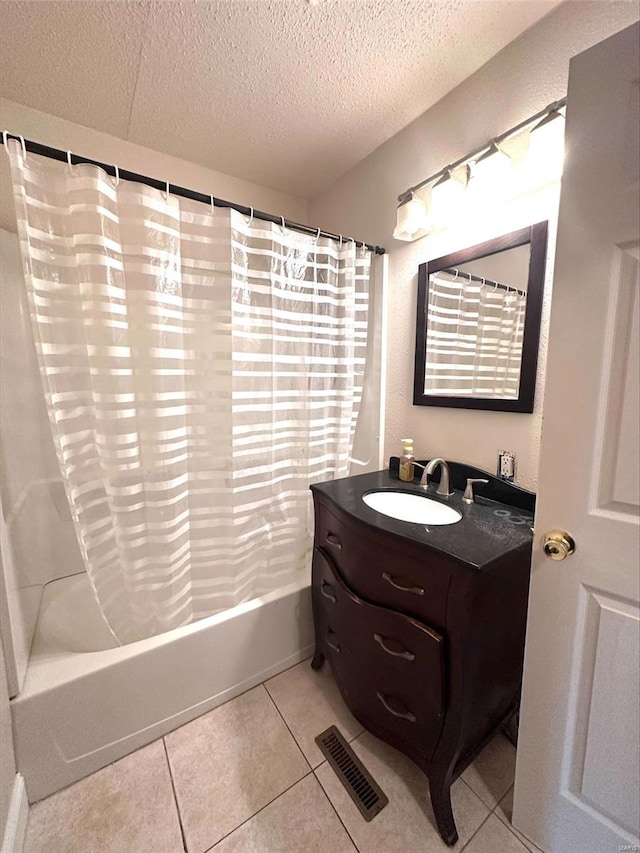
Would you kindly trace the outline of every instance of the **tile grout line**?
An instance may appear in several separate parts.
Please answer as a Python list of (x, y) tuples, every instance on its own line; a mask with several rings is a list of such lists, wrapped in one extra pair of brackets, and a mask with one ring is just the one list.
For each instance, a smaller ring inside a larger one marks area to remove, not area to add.
[(489, 808), (474, 790), (469, 783), (467, 783), (461, 775), (459, 778), (462, 783), (468, 788), (488, 812), (479, 825), (461, 849), (459, 853), (464, 853), (464, 851), (469, 845), (473, 839), (493, 814), (496, 807), (503, 797), (498, 801), (492, 809)]
[(461, 849), (459, 853), (463, 853), (468, 847), (479, 832), (492, 815), (492, 812), (489, 812)]
[(311, 772), (315, 769), (311, 765), (311, 763), (302, 750), (296, 738), (290, 728), (284, 716), (280, 710), (275, 700), (270, 693), (266, 682), (261, 682), (269, 698), (290, 735)]
[[(211, 853), (219, 843), (255, 817), (285, 794), (301, 781), (309, 776), (314, 774), (314, 771), (283, 716), (275, 701), (268, 690), (267, 683), (272, 678), (278, 677), (281, 673), (277, 675), (269, 678), (249, 689), (256, 689), (262, 685), (268, 697), (286, 728), (303, 759), (309, 769), (303, 776), (296, 780), (285, 789), (274, 797), (267, 803), (227, 833), (221, 838), (211, 847), (205, 849), (204, 853)], [(282, 671), (285, 672), (305, 661), (301, 661)]]
[[(317, 768), (312, 767), (311, 763), (302, 750), (287, 723), (274, 698), (270, 693), (266, 681), (263, 684), (268, 695), (271, 700), (302, 755), (309, 766), (316, 782), (319, 786), (323, 794), (326, 798), (353, 845), (355, 849), (359, 853), (359, 848), (358, 848), (332, 802), (323, 787), (315, 772)], [(318, 767), (322, 766), (327, 761), (322, 761)]]
[[(500, 817), (496, 812), (500, 804), (514, 787), (514, 782), (496, 804), (491, 813), (495, 815), (496, 817), (511, 833), (527, 851), (529, 853), (529, 848), (516, 833), (516, 831), (511, 822), (507, 822)], [(527, 841), (539, 850), (533, 841), (527, 838)], [(525, 839), (526, 836), (522, 835)]]
[(217, 841), (212, 846), (205, 849), (204, 853), (212, 853), (218, 845), (225, 839), (231, 835), (287, 793), (299, 783), (313, 774), (313, 770), (309, 770), (309, 772), (305, 773), (302, 777), (294, 782), (281, 792), (274, 797), (267, 803), (232, 829)]
[(166, 742), (164, 736), (161, 739), (169, 773), (176, 810), (178, 818), (184, 852), (187, 853), (188, 848), (187, 847), (185, 831), (183, 826), (182, 817), (179, 804), (169, 757)]
[[(344, 829), (347, 835), (351, 841), (356, 851), (360, 852), (360, 850), (339, 813), (337, 809), (325, 790), (314, 769), (314, 777), (323, 794), (328, 801), (330, 805)], [(328, 763), (326, 760), (318, 767), (320, 767)]]
[[(460, 853), (464, 853), (471, 842), (491, 816), (495, 816), (497, 820), (505, 826), (524, 849), (528, 853), (527, 847), (515, 833), (510, 823), (506, 823), (495, 813), (498, 807), (513, 787), (513, 783), (501, 797), (500, 797), (481, 823), (477, 828), (461, 850)], [(460, 777), (462, 782), (467, 786), (487, 809), (488, 807), (468, 783)]]

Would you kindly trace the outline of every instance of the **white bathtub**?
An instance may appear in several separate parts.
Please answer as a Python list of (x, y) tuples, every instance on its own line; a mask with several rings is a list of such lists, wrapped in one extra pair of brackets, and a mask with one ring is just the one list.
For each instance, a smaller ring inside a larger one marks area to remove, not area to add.
[(312, 620), (309, 578), (186, 627), (121, 647), (116, 645), (101, 618), (90, 589), (88, 578), (84, 573), (52, 582), (45, 587), (25, 682), (19, 695), (12, 702), (17, 765), (25, 778), (30, 803), (72, 783), (226, 701), (308, 656), (312, 650)]

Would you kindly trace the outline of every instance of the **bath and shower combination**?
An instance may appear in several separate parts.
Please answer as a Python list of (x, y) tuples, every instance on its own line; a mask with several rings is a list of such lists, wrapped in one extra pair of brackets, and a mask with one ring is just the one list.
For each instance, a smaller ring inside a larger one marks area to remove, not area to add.
[[(24, 497), (12, 502), (11, 493), (30, 494), (27, 472), (14, 471), (3, 527), (12, 579), (4, 578), (13, 609), (10, 643), (32, 650), (13, 666), (15, 746), (31, 799), (38, 799), (118, 758), (304, 657), (310, 650), (312, 627), (309, 596), (312, 523), (309, 484), (378, 466), (379, 354), (375, 277), (381, 275), (374, 248), (214, 199), (47, 149), (4, 135), (13, 177), (22, 273), (4, 286), (16, 290), (13, 322), (35, 354), (48, 420), (49, 472), (37, 482), (75, 542), (74, 562), (25, 578)], [(25, 448), (7, 446), (20, 435), (3, 438), (4, 453), (21, 455)]]

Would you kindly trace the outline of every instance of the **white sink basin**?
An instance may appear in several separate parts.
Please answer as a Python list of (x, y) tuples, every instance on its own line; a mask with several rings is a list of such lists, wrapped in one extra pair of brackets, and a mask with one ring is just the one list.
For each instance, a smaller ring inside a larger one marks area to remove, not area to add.
[(398, 520), (428, 525), (447, 525), (457, 523), (463, 516), (457, 510), (445, 504), (415, 493), (401, 492), (389, 490), (384, 490), (367, 493), (361, 498), (367, 506), (380, 513)]

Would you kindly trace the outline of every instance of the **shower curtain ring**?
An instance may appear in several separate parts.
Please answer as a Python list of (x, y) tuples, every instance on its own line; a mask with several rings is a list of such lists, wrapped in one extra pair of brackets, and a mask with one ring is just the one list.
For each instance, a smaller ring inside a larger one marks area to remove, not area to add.
[(317, 230), (315, 241), (316, 245), (317, 245), (321, 234), (321, 230), (319, 227)]
[(284, 236), (285, 230), (285, 220), (284, 216), (281, 216), (281, 225), (282, 233)]
[(72, 161), (71, 157), (72, 157), (71, 153), (68, 149), (67, 154), (67, 160), (69, 168), (71, 168), (73, 164)]
[(250, 210), (250, 216), (249, 220), (248, 225), (251, 226), (253, 221), (254, 215), (254, 209), (251, 205)]
[(170, 183), (167, 179), (166, 184), (166, 188), (165, 197), (167, 202), (169, 201), (170, 189)]
[(212, 194), (210, 200), (211, 212), (213, 216), (215, 214), (215, 210), (214, 197)]
[(115, 177), (115, 182), (114, 186), (116, 187), (118, 186), (120, 181), (119, 170), (118, 166), (114, 165)]
[(496, 281), (494, 281), (494, 287), (492, 291), (492, 293), (493, 293), (497, 292), (498, 288), (498, 284), (500, 284)]

